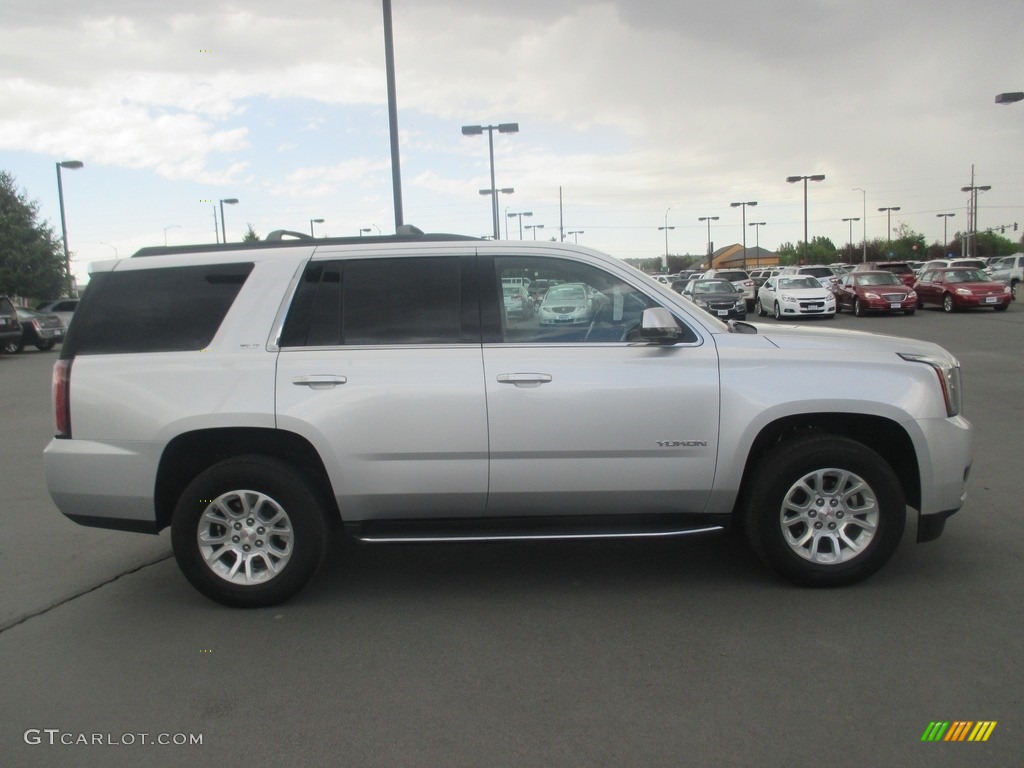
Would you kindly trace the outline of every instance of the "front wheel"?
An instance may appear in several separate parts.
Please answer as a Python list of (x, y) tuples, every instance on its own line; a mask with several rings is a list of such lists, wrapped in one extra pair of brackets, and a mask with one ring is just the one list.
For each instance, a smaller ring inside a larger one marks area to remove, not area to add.
[(193, 586), (210, 599), (233, 607), (263, 607), (280, 603), (297, 593), (315, 574), (325, 557), (328, 527), (325, 504), (310, 482), (290, 465), (271, 457), (252, 455), (223, 460), (198, 475), (181, 494), (172, 517), (172, 547), (179, 567)]
[(905, 524), (906, 506), (902, 487), (892, 468), (877, 453), (856, 441), (840, 436), (818, 435), (799, 438), (784, 444), (767, 453), (752, 476), (743, 511), (744, 528), (752, 548), (767, 565), (797, 584), (820, 587), (842, 586), (855, 583), (873, 574), (888, 561), (901, 540)]
[(946, 294), (943, 299), (942, 306), (944, 312), (950, 313), (954, 312), (955, 308), (951, 295)]
[(24, 347), (24, 341), (11, 341), (3, 344), (2, 349), (3, 352), (9, 354), (15, 354), (21, 352)]
[(857, 317), (863, 317), (865, 313), (862, 305), (859, 299), (857, 299), (854, 304), (854, 315)]
[(774, 319), (778, 321), (782, 320), (782, 315), (780, 305), (778, 301), (774, 301), (773, 311)]

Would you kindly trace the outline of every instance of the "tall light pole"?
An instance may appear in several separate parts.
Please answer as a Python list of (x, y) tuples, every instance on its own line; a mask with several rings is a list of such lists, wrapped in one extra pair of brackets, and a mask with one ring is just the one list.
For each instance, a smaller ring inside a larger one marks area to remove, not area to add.
[(711, 240), (711, 221), (715, 221), (719, 220), (719, 216), (707, 216), (703, 217), (699, 217), (698, 221), (707, 222), (707, 233), (708, 241), (707, 245), (708, 249), (707, 256), (708, 254), (708, 268), (711, 269), (711, 261), (713, 250), (713, 244)]
[(525, 212), (519, 212), (507, 213), (507, 218), (511, 218), (514, 217), (518, 219), (519, 227), (519, 239), (522, 240), (523, 236), (522, 229), (523, 231), (522, 217), (532, 217), (533, 213), (529, 211)]
[(401, 182), (399, 136), (397, 112), (397, 105), (392, 8), (391, 0), (382, 0), (385, 58), (389, 121), (390, 149), (391, 158), (395, 229), (396, 234), (404, 223)]
[(742, 269), (746, 271), (747, 252), (746, 245), (746, 232), (745, 211), (748, 206), (757, 206), (757, 201), (751, 201), (747, 202), (737, 202), (729, 203), (731, 207), (742, 207), (742, 226), (743, 254)]
[(359, 237), (363, 237), (364, 233), (369, 233), (373, 230), (369, 227), (365, 228), (360, 228), (359, 231)]
[(239, 200), (236, 198), (219, 199), (220, 206), (221, 226), (222, 242), (227, 243), (224, 216), (224, 205), (227, 204), (231, 205), (238, 204)]
[(315, 238), (314, 229), (314, 223), (324, 223), (326, 219), (320, 218), (312, 218), (308, 221), (310, 221), (310, 236)]
[(804, 212), (804, 235), (803, 262), (807, 261), (808, 235), (808, 204), (807, 183), (809, 180), (819, 182), (825, 180), (825, 175), (821, 174), (814, 175), (802, 175), (790, 176), (785, 179), (789, 183), (793, 183), (803, 180)]
[(977, 234), (979, 230), (977, 219), (978, 205), (978, 192), (990, 191), (992, 185), (974, 185), (974, 168), (972, 164), (972, 181), (971, 185), (962, 187), (961, 191), (970, 193), (968, 212), (968, 230), (972, 238), (972, 251), (975, 258), (977, 257)]
[(853, 191), (862, 191), (862, 262), (866, 262), (866, 191), (861, 188), (854, 188)]
[[(889, 207), (882, 207), (878, 208), (878, 212), (887, 212), (887, 251), (891, 244), (891, 213), (902, 209), (898, 206), (891, 206)], [(887, 252), (887, 256), (892, 255)]]
[(58, 186), (59, 206), (61, 221), (63, 250), (64, 254), (65, 266), (66, 294), (71, 297), (73, 288), (72, 281), (72, 275), (69, 250), (68, 246), (64, 204), (61, 171), (62, 168), (71, 169), (79, 169), (84, 167), (84, 163), (76, 160), (68, 160), (56, 162), (56, 170)]
[(584, 234), (584, 231), (580, 230), (567, 231), (566, 235), (568, 236), (570, 235), (574, 237), (574, 244), (578, 244), (578, 234)]
[(1007, 104), (1017, 102), (1024, 100), (1024, 92), (1008, 92), (1006, 93), (997, 94), (995, 98), (995, 103), (1000, 104)]
[(944, 232), (943, 237), (943, 247), (944, 251), (948, 252), (948, 229), (947, 227), (949, 218), (955, 216), (955, 213), (940, 213), (935, 216), (943, 219)]
[(527, 225), (525, 229), (533, 230), (533, 239), (536, 240), (536, 229), (543, 229), (545, 225), (541, 224), (537, 224), (535, 225)]
[(852, 254), (853, 250), (852, 237), (852, 230), (853, 222), (861, 220), (858, 216), (853, 218), (843, 218), (842, 221), (845, 222), (849, 222), (850, 235), (849, 236), (849, 243), (851, 263), (852, 263)]
[(164, 242), (166, 248), (168, 244), (167, 237), (167, 231), (171, 228), (180, 228), (180, 225), (169, 225), (163, 229), (164, 235)]
[[(491, 189), (482, 189), (478, 191), (481, 196), (493, 196), (493, 206), (496, 213), (497, 209), (497, 201), (501, 194), (511, 194), (515, 192), (514, 188), (508, 187), (509, 188)], [(494, 239), (496, 240), (500, 239), (500, 224), (496, 226), (498, 234)], [(499, 221), (496, 217), (495, 222)]]
[(663, 269), (667, 273), (668, 271), (668, 234), (669, 230), (674, 230), (674, 226), (670, 227), (667, 223), (668, 214), (671, 208), (668, 208), (665, 213), (664, 217), (665, 225), (657, 229), (663, 230), (665, 234), (665, 252)]
[(462, 134), (466, 136), (481, 135), (485, 130), (488, 134), (490, 174), (490, 193), (492, 197), (492, 213), (494, 236), (495, 241), (500, 239), (497, 190), (495, 182), (493, 138), (494, 129), (501, 133), (519, 133), (519, 123), (504, 123), (496, 125), (468, 125), (461, 128)]
[(755, 246), (756, 258), (755, 265), (759, 266), (760, 251), (759, 242), (759, 228), (767, 223), (763, 221), (759, 222), (752, 222), (747, 225), (755, 228)]

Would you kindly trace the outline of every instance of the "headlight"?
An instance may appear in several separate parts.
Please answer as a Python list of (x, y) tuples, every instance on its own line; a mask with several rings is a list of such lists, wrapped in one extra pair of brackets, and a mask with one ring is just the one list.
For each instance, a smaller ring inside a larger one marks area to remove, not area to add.
[(947, 415), (951, 417), (960, 414), (962, 400), (960, 370), (959, 363), (955, 360), (951, 361), (946, 358), (928, 355), (905, 353), (898, 353), (900, 357), (907, 361), (923, 363), (932, 366), (938, 377), (944, 398)]
[(954, 291), (959, 295), (965, 296), (969, 296), (972, 295), (970, 291), (966, 289), (962, 288), (958, 288)]
[(791, 303), (795, 301), (795, 298), (791, 295), (783, 293), (779, 295), (782, 301)]
[(864, 294), (866, 299), (876, 300), (880, 300), (880, 296), (876, 293), (872, 292), (867, 292)]
[(707, 308), (706, 307), (708, 306), (707, 301), (699, 299), (695, 299), (695, 302), (698, 306)]
[(913, 290), (908, 293), (907, 298), (909, 300), (916, 300), (917, 296), (915, 290), (914, 292)]

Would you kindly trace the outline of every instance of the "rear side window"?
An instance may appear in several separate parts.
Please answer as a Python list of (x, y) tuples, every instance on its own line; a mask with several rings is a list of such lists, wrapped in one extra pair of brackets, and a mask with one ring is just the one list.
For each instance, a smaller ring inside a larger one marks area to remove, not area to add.
[(194, 266), (107, 272), (93, 275), (75, 314), (75, 320), (61, 354), (64, 359), (77, 355), (183, 351), (201, 350), (209, 344), (253, 268), (253, 263)]
[(475, 293), (475, 287), (467, 281), (470, 265), (464, 265), (459, 257), (424, 257), (313, 262), (306, 269), (289, 310), (280, 340), (280, 347), (359, 345), (444, 344), (471, 341), (479, 344), (478, 313), (472, 324), (464, 322), (465, 309), (475, 302), (466, 292)]

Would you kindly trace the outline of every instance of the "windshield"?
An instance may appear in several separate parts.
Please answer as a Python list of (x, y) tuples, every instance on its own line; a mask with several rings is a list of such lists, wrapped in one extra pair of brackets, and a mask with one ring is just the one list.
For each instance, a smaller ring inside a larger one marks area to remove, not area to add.
[(957, 269), (955, 270), (949, 270), (945, 272), (945, 281), (951, 283), (984, 282), (988, 282), (988, 277), (982, 272), (978, 270), (964, 269)]
[(564, 286), (556, 286), (549, 289), (545, 296), (545, 301), (564, 300), (584, 300), (586, 297), (583, 288), (578, 285), (568, 285)]
[(733, 293), (737, 291), (732, 284), (725, 280), (708, 280), (704, 281), (698, 281), (694, 283), (693, 292), (696, 294), (719, 293)]
[(780, 277), (778, 280), (778, 286), (780, 290), (789, 289), (821, 289), (820, 283), (815, 279), (811, 277)]
[(870, 274), (861, 276), (857, 280), (858, 285), (867, 286), (902, 285), (902, 282), (892, 273), (887, 272), (880, 274)]
[(730, 271), (728, 272), (721, 272), (717, 273), (716, 277), (730, 281), (740, 281), (749, 279), (747, 273), (740, 271)]
[(829, 277), (834, 276), (834, 272), (830, 269), (826, 267), (810, 267), (801, 269), (801, 273), (807, 275), (811, 275), (815, 277)]

